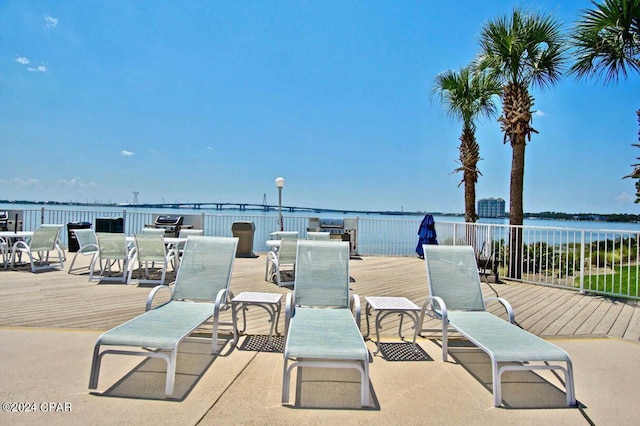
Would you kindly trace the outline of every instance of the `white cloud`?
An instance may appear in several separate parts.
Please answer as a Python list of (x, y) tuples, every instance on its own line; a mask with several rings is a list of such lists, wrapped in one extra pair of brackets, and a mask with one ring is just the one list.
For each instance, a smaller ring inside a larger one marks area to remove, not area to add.
[(3, 179), (0, 178), (0, 184), (26, 186), (38, 184), (38, 180), (34, 178), (29, 178), (25, 180), (21, 178)]
[(77, 186), (79, 183), (79, 178), (72, 178), (68, 180), (66, 179), (62, 179), (58, 180), (57, 184), (60, 186), (73, 187)]
[(535, 111), (534, 115), (538, 117), (542, 117), (546, 115), (543, 111), (539, 110)]
[(29, 60), (25, 57), (18, 57), (15, 61), (22, 65), (26, 65), (29, 64)]
[(45, 25), (49, 28), (54, 28), (56, 27), (58, 23), (58, 19), (46, 14), (44, 15)]
[(121, 153), (122, 156), (133, 156), (134, 154), (135, 153), (130, 151), (124, 150), (122, 150)]
[(634, 197), (629, 194), (625, 192), (622, 192), (622, 193), (615, 197), (616, 202), (621, 203), (632, 203), (635, 201), (635, 197)]
[(31, 72), (46, 72), (47, 70), (46, 66), (41, 64), (37, 67), (28, 67), (27, 70)]
[(212, 151), (213, 151), (213, 148), (211, 146), (207, 146), (207, 150)]

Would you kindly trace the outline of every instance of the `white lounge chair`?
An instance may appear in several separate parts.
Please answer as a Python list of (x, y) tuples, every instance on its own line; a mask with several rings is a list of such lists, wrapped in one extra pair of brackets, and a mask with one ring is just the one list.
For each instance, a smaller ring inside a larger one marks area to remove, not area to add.
[(10, 257), (9, 256), (8, 251), (9, 253), (8, 244), (4, 238), (0, 237), (0, 255), (2, 256), (3, 264), (3, 269), (7, 269), (9, 262)]
[[(156, 234), (134, 234), (135, 242), (135, 250), (134, 255), (129, 258), (130, 265), (128, 273), (127, 284), (130, 284), (133, 274), (134, 265), (137, 261), (139, 268), (139, 273), (144, 273), (143, 277), (138, 279), (138, 283), (143, 284), (156, 284), (160, 285), (164, 284), (167, 271), (170, 260), (173, 256), (173, 252), (168, 255), (163, 236)], [(156, 261), (160, 265), (159, 269), (161, 274), (159, 278), (155, 279), (150, 278), (149, 263), (154, 270)]]
[[(149, 295), (146, 306), (146, 312), (102, 334), (97, 340), (94, 351), (89, 386), (90, 390), (97, 388), (101, 359), (106, 354), (132, 355), (163, 358), (167, 364), (167, 372), (165, 390), (167, 396), (172, 395), (174, 391), (176, 363), (179, 344), (198, 327), (213, 316), (213, 325), (211, 354), (217, 354), (217, 346), (220, 310), (229, 306), (233, 296), (229, 289), (233, 264), (238, 241), (237, 238), (209, 237), (190, 236), (185, 246), (184, 256), (179, 268), (174, 287), (156, 286)], [(170, 301), (151, 310), (154, 295), (161, 289), (169, 289), (172, 293)], [(101, 346), (131, 347), (142, 348), (142, 350), (107, 349), (101, 351)], [(234, 345), (237, 340), (236, 314), (232, 314), (233, 321)]]
[[(15, 242), (11, 249), (11, 264), (13, 269), (16, 262), (16, 257), (21, 258), (23, 253), (29, 256), (30, 267), (32, 272), (45, 269), (64, 269), (64, 264), (65, 256), (59, 240), (60, 233), (64, 225), (52, 224), (43, 224), (35, 231), (28, 241), (20, 240)], [(57, 253), (57, 260), (52, 263), (48, 260), (51, 252)], [(38, 267), (35, 263), (39, 263)]]
[(331, 234), (328, 232), (320, 232), (308, 231), (307, 234), (307, 239), (310, 240), (322, 240), (326, 241), (331, 239)]
[[(572, 364), (570, 357), (564, 350), (514, 325), (515, 320), (512, 308), (504, 298), (483, 298), (480, 279), (473, 249), (469, 246), (445, 246), (423, 245), (430, 296), (423, 306), (413, 340), (414, 346), (417, 337), (422, 328), (424, 316), (428, 313), (442, 319), (442, 360), (447, 361), (448, 348), (447, 335), (449, 325), (486, 353), (491, 358), (492, 370), (494, 405), (499, 407), (502, 403), (501, 388), (501, 376), (505, 371), (520, 370), (559, 370), (564, 371), (567, 405), (576, 405)], [(485, 301), (495, 300), (503, 304), (508, 314), (508, 322), (486, 311)], [(550, 362), (565, 362), (566, 368), (561, 365), (551, 365)]]
[[(286, 309), (282, 404), (289, 403), (291, 372), (294, 367), (354, 368), (361, 374), (361, 406), (369, 406), (369, 375), (368, 371), (369, 353), (359, 329), (360, 315), (359, 299), (357, 295), (349, 296), (349, 246), (348, 242), (308, 241), (298, 241), (298, 250), (294, 293), (287, 294)], [(356, 319), (352, 313), (352, 307), (356, 313)]]
[(298, 239), (299, 235), (297, 231), (275, 231), (270, 234), (273, 240), (280, 240), (284, 238), (293, 238)]
[(75, 234), (78, 245), (78, 249), (73, 257), (68, 272), (70, 275), (72, 271), (84, 269), (84, 267), (73, 269), (74, 264), (78, 255), (94, 255), (98, 250), (96, 234), (92, 229), (76, 229), (71, 231)]
[[(95, 268), (98, 261), (100, 266), (99, 279), (102, 281), (116, 281), (125, 283), (127, 279), (129, 260), (129, 250), (124, 233), (102, 233), (98, 232), (96, 235), (98, 245), (98, 249), (95, 253), (90, 264), (89, 282), (93, 281)], [(113, 268), (117, 265), (117, 269)]]
[(275, 282), (280, 287), (287, 284), (293, 284), (293, 282), (283, 280), (283, 276), (286, 272), (290, 272), (292, 275), (295, 274), (295, 267), (297, 254), (297, 248), (298, 240), (293, 238), (283, 238), (277, 251), (273, 250), (267, 253), (267, 262), (265, 274), (265, 280)]

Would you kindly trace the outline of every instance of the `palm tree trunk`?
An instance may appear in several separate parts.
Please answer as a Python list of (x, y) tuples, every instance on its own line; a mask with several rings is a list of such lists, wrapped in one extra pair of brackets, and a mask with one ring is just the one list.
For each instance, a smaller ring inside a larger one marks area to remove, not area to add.
[(522, 274), (521, 249), (522, 243), (523, 205), (523, 199), (525, 155), (525, 150), (526, 144), (523, 137), (521, 141), (512, 140), (512, 161), (510, 191), (510, 223), (511, 227), (510, 240), (509, 276), (516, 279), (520, 279)]

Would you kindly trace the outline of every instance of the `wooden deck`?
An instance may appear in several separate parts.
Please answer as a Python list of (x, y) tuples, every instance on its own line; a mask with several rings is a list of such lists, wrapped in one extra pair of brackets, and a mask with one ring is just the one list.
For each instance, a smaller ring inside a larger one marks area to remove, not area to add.
[[(133, 283), (128, 286), (123, 284), (88, 282), (86, 274), (69, 274), (65, 271), (45, 271), (34, 274), (22, 268), (15, 271), (0, 270), (0, 327), (72, 328), (77, 329), (106, 330), (142, 313), (150, 287)], [(596, 337), (609, 336), (636, 342), (640, 341), (640, 309), (637, 301), (627, 301), (597, 296), (581, 295), (574, 291), (510, 282), (502, 284), (483, 284), (486, 297), (498, 295), (505, 298), (513, 305), (518, 325), (542, 337)], [(366, 257), (350, 260), (350, 270), (352, 279), (351, 290), (359, 295), (364, 312), (364, 296), (404, 296), (421, 306), (428, 294), (424, 262), (416, 258), (400, 257)], [(264, 281), (265, 254), (256, 259), (236, 259), (231, 286), (234, 295), (244, 291), (276, 292), (284, 294), (292, 290)], [(269, 327), (264, 309), (249, 309), (247, 316), (249, 334), (267, 334)], [(398, 317), (388, 317), (380, 333), (384, 336), (393, 336), (397, 331)], [(411, 324), (406, 321), (402, 332), (411, 337)], [(76, 261), (82, 264), (88, 264), (88, 256)], [(500, 315), (500, 305), (489, 308)], [(283, 314), (278, 329), (283, 330)], [(361, 323), (364, 332), (367, 324), (363, 319)]]

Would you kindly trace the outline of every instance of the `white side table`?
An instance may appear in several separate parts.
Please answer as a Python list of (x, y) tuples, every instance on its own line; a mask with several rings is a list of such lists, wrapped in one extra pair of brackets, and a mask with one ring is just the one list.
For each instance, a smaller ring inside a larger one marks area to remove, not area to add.
[(369, 317), (372, 310), (376, 310), (376, 317), (375, 322), (377, 350), (374, 355), (380, 353), (380, 337), (379, 332), (381, 327), (380, 325), (383, 319), (389, 315), (397, 314), (400, 315), (400, 322), (398, 330), (399, 337), (403, 338), (401, 332), (404, 315), (407, 315), (414, 323), (414, 327), (417, 327), (418, 319), (418, 312), (422, 309), (405, 297), (389, 297), (365, 296), (366, 308), (365, 313), (367, 325), (367, 332), (365, 338), (368, 338), (370, 331)]
[(235, 308), (242, 310), (243, 325), (242, 330), (238, 330), (239, 333), (243, 334), (246, 329), (246, 315), (245, 311), (250, 306), (256, 306), (265, 309), (269, 315), (271, 324), (268, 342), (269, 347), (273, 347), (273, 333), (275, 328), (276, 335), (278, 334), (277, 325), (281, 309), (281, 304), (282, 294), (274, 293), (252, 292), (243, 292), (232, 298), (232, 303)]

